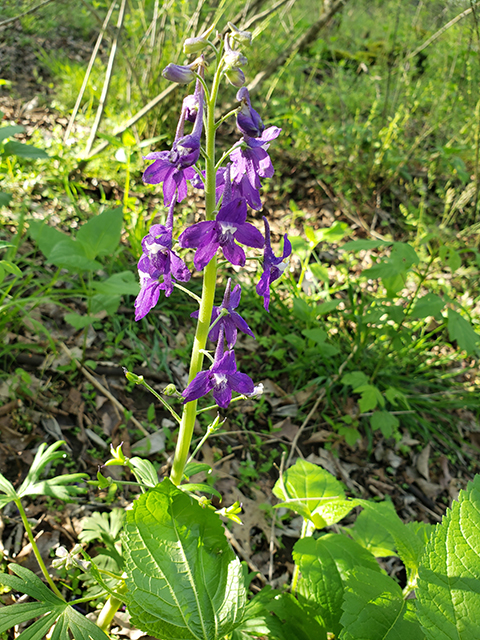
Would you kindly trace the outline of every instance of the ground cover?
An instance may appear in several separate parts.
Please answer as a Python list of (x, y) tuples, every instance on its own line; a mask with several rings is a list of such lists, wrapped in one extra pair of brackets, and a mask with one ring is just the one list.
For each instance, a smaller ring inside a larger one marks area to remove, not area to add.
[[(255, 266), (243, 277), (245, 317), (258, 339), (241, 339), (237, 353), (242, 369), (266, 386), (261, 401), (244, 401), (228, 410), (221, 434), (212, 436), (202, 450), (202, 461), (214, 466), (208, 479), (230, 504), (237, 500), (244, 505), (243, 526), (232, 525), (230, 540), (252, 571), (259, 572), (253, 588), (267, 582), (277, 586), (290, 580), (292, 543), (300, 533), (300, 521), (285, 514), (273, 518), (272, 491), (283, 457), (301, 456), (324, 467), (344, 482), (352, 496), (382, 499), (390, 495), (401, 518), (437, 522), (450, 502), (478, 469), (478, 254), (476, 238), (476, 161), (472, 141), (478, 143), (468, 106), (456, 114), (463, 124), (453, 131), (437, 112), (425, 130), (421, 116), (401, 111), (413, 100), (427, 113), (426, 85), (438, 91), (439, 78), (421, 74), (416, 97), (409, 93), (415, 70), (390, 83), (395, 99), (386, 97), (390, 58), (385, 50), (373, 60), (341, 57), (335, 43), (350, 33), (343, 24), (272, 78), (265, 104), (272, 121), (281, 116), (286, 133), (283, 151), (277, 151), (277, 176), (269, 183), (265, 208), (278, 243), (286, 229), (293, 239), (292, 267), (274, 293), (268, 318), (254, 292)], [(141, 183), (142, 152), (133, 136), (112, 140), (110, 150), (82, 167), (61, 140), (68, 122), (64, 110), (30, 102), (35, 96), (16, 97), (10, 88), (1, 105), (5, 125), (26, 128), (5, 138), (47, 149), (50, 158), (20, 155), (25, 149), (6, 148), (2, 156), (3, 192), (13, 196), (2, 210), (5, 276), (2, 285), (2, 363), (5, 374), (1, 389), (2, 469), (11, 481), (20, 481), (33, 457), (30, 450), (40, 441), (66, 439), (73, 462), (65, 466), (92, 475), (121, 441), (125, 453), (146, 454), (162, 474), (168, 471), (176, 433), (169, 412), (142, 389), (126, 382), (122, 367), (141, 375), (160, 393), (169, 382), (184, 388), (194, 307), (175, 294), (158, 304), (151, 320), (133, 321), (133, 300), (138, 290), (133, 276), (141, 238), (153, 217), (164, 214), (159, 193), (147, 192)], [(49, 499), (29, 505), (46, 563), (54, 546), (74, 543), (83, 517), (129, 503), (132, 490), (109, 486), (66, 508)], [(78, 241), (90, 221), (123, 207), (124, 225), (94, 255), (72, 256), (55, 248), (58, 237), (42, 235), (42, 222)], [(478, 69), (461, 39), (449, 69), (466, 57), (455, 88), (442, 94), (444, 114), (458, 95), (468, 96)], [(35, 571), (34, 558), (22, 539), (22, 525), (14, 512), (5, 512), (4, 551)], [(357, 92), (350, 89), (366, 77), (356, 73), (362, 63), (385, 77), (373, 81), (388, 108), (384, 115), (363, 86)], [(318, 105), (304, 100), (326, 67), (332, 75), (320, 85), (327, 108), (317, 120)], [(73, 134), (81, 144), (88, 138), (88, 109)], [(348, 94), (353, 103), (346, 105), (341, 123), (332, 118), (338, 99)], [(181, 214), (192, 220), (200, 200), (192, 192)], [(300, 89), (289, 80), (277, 100), (276, 93), (283, 76), (300, 79)], [(393, 560), (388, 571), (402, 580), (402, 563)], [(84, 593), (77, 574), (70, 585), (76, 593)], [(345, 10), (342, 21), (358, 23), (359, 18)], [(170, 106), (159, 117), (168, 131)], [(234, 129), (226, 126), (221, 133), (226, 145)], [(389, 25), (401, 48), (402, 30)], [(197, 438), (201, 438), (208, 421), (199, 420)], [(251, 219), (261, 229), (261, 213)], [(437, 141), (425, 135), (433, 127)], [(234, 272), (223, 267), (222, 278)], [(357, 104), (370, 105), (360, 113)]]

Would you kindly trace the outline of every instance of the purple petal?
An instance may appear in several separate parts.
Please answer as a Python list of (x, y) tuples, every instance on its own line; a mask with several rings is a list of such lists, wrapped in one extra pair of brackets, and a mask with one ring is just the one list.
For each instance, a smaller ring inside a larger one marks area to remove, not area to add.
[(244, 200), (240, 198), (231, 201), (220, 209), (219, 213), (217, 214), (216, 219), (219, 222), (228, 222), (237, 225), (245, 223), (247, 216), (247, 206)]
[(230, 303), (229, 308), (231, 309), (235, 309), (239, 305), (241, 297), (241, 287), (238, 283), (233, 289), (231, 292), (230, 297)]
[(171, 260), (171, 272), (176, 279), (182, 282), (186, 282), (190, 280), (191, 274), (183, 260), (179, 257), (172, 251), (170, 254)]
[(228, 383), (231, 389), (239, 393), (244, 395), (248, 394), (253, 393), (254, 389), (254, 384), (250, 377), (246, 374), (235, 372), (237, 373), (228, 375)]
[(245, 320), (237, 313), (233, 312), (230, 317), (236, 328), (254, 338), (256, 337)]
[(203, 245), (207, 242), (211, 242), (215, 236), (215, 221), (203, 221), (190, 226), (179, 236), (178, 241), (182, 248), (196, 248)]
[(231, 239), (223, 244), (222, 248), (224, 256), (231, 264), (238, 266), (244, 266), (246, 259), (245, 253), (241, 247), (240, 247)]
[(135, 301), (135, 320), (137, 321), (146, 316), (149, 312), (158, 302), (160, 291), (160, 285), (157, 280), (153, 280), (147, 276), (142, 278), (141, 289)]
[(206, 244), (198, 249), (194, 257), (194, 263), (195, 267), (198, 271), (202, 271), (211, 260), (215, 254), (219, 246), (218, 241), (213, 241)]
[(203, 371), (198, 373), (183, 392), (182, 392), (185, 402), (189, 402), (193, 400), (196, 400), (205, 395), (213, 389), (213, 377), (210, 371)]
[(265, 242), (264, 238), (260, 231), (250, 223), (246, 223), (238, 227), (238, 228), (234, 235), (236, 240), (240, 243), (250, 247), (258, 248), (262, 248), (264, 246)]
[(237, 370), (234, 351), (232, 350), (227, 350), (224, 354), (211, 368), (212, 372), (222, 374), (234, 374)]
[(231, 401), (232, 393), (231, 389), (226, 382), (214, 387), (213, 392), (213, 396), (217, 405), (222, 408), (227, 408)]
[(145, 183), (150, 184), (159, 184), (165, 180), (169, 175), (175, 171), (175, 167), (169, 162), (164, 160), (157, 160), (147, 167), (144, 172), (142, 179)]

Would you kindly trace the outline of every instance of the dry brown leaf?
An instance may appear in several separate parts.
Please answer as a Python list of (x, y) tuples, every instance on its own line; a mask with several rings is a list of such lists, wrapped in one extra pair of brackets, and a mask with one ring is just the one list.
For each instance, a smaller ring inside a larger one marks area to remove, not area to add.
[(431, 450), (430, 443), (428, 443), (421, 452), (418, 456), (416, 463), (416, 467), (418, 471), (428, 483), (430, 481), (429, 466), (430, 448)]

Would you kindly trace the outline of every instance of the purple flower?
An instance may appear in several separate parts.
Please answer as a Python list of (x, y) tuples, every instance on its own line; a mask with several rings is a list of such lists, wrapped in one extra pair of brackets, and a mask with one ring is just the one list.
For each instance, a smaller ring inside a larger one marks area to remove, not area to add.
[(212, 391), (215, 402), (222, 408), (228, 407), (232, 397), (232, 391), (245, 395), (253, 393), (255, 388), (253, 382), (249, 376), (237, 371), (234, 350), (229, 350), (223, 353), (223, 331), (221, 331), (213, 364), (211, 368), (207, 371), (199, 372), (182, 393), (185, 402), (196, 400)]
[[(234, 309), (239, 306), (241, 295), (241, 287), (237, 284), (231, 292), (231, 279), (228, 280), (223, 300), (221, 306), (214, 306), (212, 313), (212, 324), (220, 317), (209, 333), (209, 339), (213, 342), (218, 341), (220, 333), (222, 330), (230, 350), (235, 345), (237, 337), (237, 331), (239, 330), (255, 338), (253, 333), (246, 322)], [(199, 310), (191, 314), (191, 317), (198, 318)], [(228, 315), (221, 315), (224, 309), (228, 311)]]
[(274, 172), (273, 166), (267, 151), (270, 142), (278, 137), (281, 131), (278, 127), (272, 126), (262, 132), (261, 136), (256, 138), (244, 135), (245, 148), (242, 146), (235, 149), (230, 155), (232, 162), (232, 166), (231, 173), (233, 182), (237, 190), (247, 201), (250, 206), (255, 209), (261, 209), (261, 204), (259, 190), (261, 186), (260, 178), (269, 178), (273, 176)]
[(171, 150), (151, 153), (144, 158), (155, 161), (148, 166), (143, 175), (143, 182), (150, 184), (159, 184), (163, 182), (164, 200), (165, 206), (170, 205), (175, 196), (178, 202), (182, 201), (187, 195), (187, 185), (186, 181), (192, 179), (196, 173), (192, 166), (198, 161), (200, 153), (200, 142), (203, 124), (203, 90), (200, 86), (198, 98), (198, 107), (192, 132), (188, 135), (183, 135), (186, 116), (191, 114), (191, 104), (182, 105), (182, 111), (173, 145)]
[(219, 247), (221, 247), (225, 258), (234, 265), (244, 266), (246, 258), (243, 249), (237, 245), (235, 241), (250, 247), (260, 248), (264, 246), (264, 239), (261, 233), (251, 223), (246, 223), (247, 207), (244, 199), (236, 198), (221, 208), (214, 221), (202, 221), (186, 229), (179, 237), (180, 246), (184, 248), (196, 248), (194, 263), (196, 269), (200, 271), (210, 262)]
[(163, 77), (169, 80), (178, 84), (188, 84), (195, 79), (194, 65), (178, 65), (170, 63), (163, 69), (162, 73)]
[[(165, 291), (166, 297), (170, 296), (173, 290), (173, 281), (172, 276), (177, 280), (184, 282), (188, 281), (191, 275), (183, 261), (172, 250), (173, 212), (175, 200), (173, 200), (168, 215), (166, 225), (153, 225), (150, 229), (148, 235), (143, 238), (142, 243), (143, 252), (138, 264), (141, 289), (135, 301), (135, 321), (140, 320), (157, 304), (161, 290)], [(163, 275), (163, 282), (159, 282), (159, 277)]]
[(247, 87), (242, 87), (237, 93), (236, 99), (241, 102), (240, 110), (237, 115), (237, 125), (240, 131), (245, 135), (250, 137), (257, 138), (261, 136), (265, 128), (258, 112), (252, 108), (249, 93)]
[(276, 257), (272, 250), (270, 240), (270, 229), (266, 218), (263, 217), (265, 228), (265, 243), (263, 267), (264, 271), (256, 288), (257, 294), (264, 297), (264, 307), (267, 312), (269, 310), (270, 292), (270, 285), (281, 276), (287, 265), (285, 261), (291, 254), (292, 250), (291, 244), (286, 234), (284, 236), (284, 246), (282, 256)]

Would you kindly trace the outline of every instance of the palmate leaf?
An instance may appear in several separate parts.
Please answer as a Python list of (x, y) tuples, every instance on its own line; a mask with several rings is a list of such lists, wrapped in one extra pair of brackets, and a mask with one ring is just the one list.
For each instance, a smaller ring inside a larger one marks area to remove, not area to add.
[(442, 523), (436, 526), (426, 547), (420, 567), (417, 593), (417, 606), (418, 616), (424, 628), (428, 640), (477, 640), (479, 636), (480, 604), (480, 478), (478, 474), (465, 491), (461, 491), (458, 499), (444, 518)]
[(25, 593), (40, 602), (25, 603), (10, 605), (0, 609), (0, 634), (18, 624), (23, 623), (35, 618), (40, 618), (18, 636), (19, 640), (43, 640), (51, 628), (55, 623), (55, 628), (51, 636), (51, 640), (68, 640), (72, 637), (76, 640), (108, 640), (108, 636), (92, 622), (73, 609), (70, 605), (50, 591), (34, 573), (25, 568), (18, 565), (10, 564), (9, 569), (16, 575), (0, 574), (0, 584), (21, 593)]
[(246, 600), (243, 573), (240, 563), (228, 544), (219, 517), (208, 508), (204, 508), (166, 479), (156, 487), (143, 494), (134, 504), (132, 512), (128, 510), (124, 536), (126, 563), (127, 606), (134, 625), (162, 640), (220, 640), (242, 622)]
[(349, 538), (335, 534), (328, 534), (317, 539), (310, 537), (299, 540), (294, 547), (293, 556), (295, 563), (300, 567), (301, 577), (298, 586), (299, 596), (313, 607), (317, 616), (321, 617), (325, 624), (327, 631), (332, 632), (337, 636), (341, 629), (340, 620), (342, 613), (341, 607), (344, 595), (344, 584), (350, 570), (361, 566), (380, 573), (380, 568), (373, 555)]
[(343, 614), (340, 621), (343, 629), (339, 636), (339, 640), (424, 640), (425, 636), (417, 620), (415, 615), (413, 602), (404, 600), (401, 588), (393, 579), (380, 572), (362, 567), (351, 572), (347, 579), (343, 607)]

